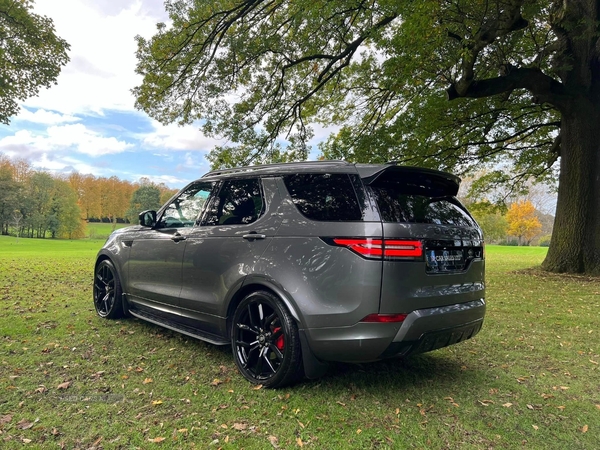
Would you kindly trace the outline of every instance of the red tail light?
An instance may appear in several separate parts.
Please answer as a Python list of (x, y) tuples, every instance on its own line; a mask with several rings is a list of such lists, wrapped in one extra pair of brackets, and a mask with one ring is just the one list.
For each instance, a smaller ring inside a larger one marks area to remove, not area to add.
[(403, 322), (406, 318), (408, 314), (370, 314), (361, 320), (360, 322), (375, 323), (386, 323)]
[(334, 238), (332, 240), (335, 245), (344, 246), (357, 253), (368, 258), (420, 258), (423, 254), (423, 245), (421, 241), (415, 240), (380, 239), (360, 238)]

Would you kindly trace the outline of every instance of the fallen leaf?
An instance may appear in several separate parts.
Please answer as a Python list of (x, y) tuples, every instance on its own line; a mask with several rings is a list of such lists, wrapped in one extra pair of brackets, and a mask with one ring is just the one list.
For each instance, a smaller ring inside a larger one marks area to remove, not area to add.
[(162, 442), (167, 438), (163, 437), (157, 437), (155, 438), (149, 438), (148, 441), (151, 442), (156, 443), (160, 443)]
[(486, 406), (486, 407), (490, 405), (490, 404), (494, 404), (495, 402), (491, 400), (485, 400), (479, 401), (478, 399), (478, 401), (482, 406)]
[(513, 404), (509, 402), (506, 403), (502, 405), (503, 407), (510, 408)]
[(596, 361), (590, 359), (589, 361), (593, 364), (598, 365), (600, 364)]
[(588, 426), (587, 424), (583, 426), (581, 430), (583, 432), (581, 433), (586, 433), (588, 430)]
[(213, 386), (217, 386), (223, 383), (222, 382), (222, 381), (216, 378), (210, 383)]
[(543, 394), (545, 393), (541, 394), (541, 396), (545, 399), (555, 398), (554, 397), (554, 395), (550, 394)]
[(561, 406), (563, 405), (559, 406), (556, 408), (562, 411), (565, 409), (565, 406)]
[(8, 423), (12, 421), (12, 416), (10, 415), (4, 415), (0, 416), (0, 424), (3, 424)]
[(234, 423), (232, 427), (234, 429), (238, 431), (241, 431), (247, 429), (248, 425), (244, 423)]
[(58, 385), (57, 388), (59, 390), (65, 390), (69, 388), (72, 383), (73, 382), (68, 381), (66, 382), (64, 382)]
[(30, 422), (25, 419), (23, 419), (17, 423), (17, 428), (21, 430), (26, 430), (31, 428), (34, 426), (34, 422)]
[(182, 429), (178, 429), (177, 432), (180, 433), (186, 434), (188, 433), (188, 429), (186, 428), (180, 428)]
[(336, 403), (341, 406), (345, 407), (346, 405), (345, 403), (338, 401)]
[(278, 438), (275, 436), (271, 435), (267, 437), (272, 446), (276, 449), (280, 448), (279, 447), (278, 442)]
[(357, 429), (356, 434), (358, 434), (362, 433), (362, 430), (361, 429)]
[(297, 437), (296, 441), (298, 446), (300, 447), (304, 447), (302, 446), (304, 445), (302, 439), (299, 437)]
[(23, 443), (28, 444), (32, 442), (32, 440), (31, 439), (23, 438), (22, 441)]
[(153, 379), (151, 378), (145, 378), (143, 382), (143, 384), (148, 384), (153, 382)]
[(160, 400), (154, 400), (153, 402), (152, 400), (152, 405), (156, 406), (161, 404), (164, 403)]
[(260, 384), (258, 385), (254, 387), (253, 386), (253, 390), (259, 390), (263, 388), (263, 386), (264, 385)]
[(535, 429), (533, 430), (537, 430), (540, 428), (538, 426), (534, 425), (531, 426)]
[(531, 404), (527, 404), (526, 407), (531, 410), (534, 410), (534, 408)]

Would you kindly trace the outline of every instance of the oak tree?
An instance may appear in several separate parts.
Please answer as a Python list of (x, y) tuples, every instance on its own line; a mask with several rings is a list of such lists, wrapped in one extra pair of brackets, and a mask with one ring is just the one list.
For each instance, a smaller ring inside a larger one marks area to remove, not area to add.
[(144, 76), (142, 84), (134, 89), (138, 107), (163, 123), (190, 123), (201, 119), (205, 133), (226, 137), (231, 144), (213, 149), (209, 157), (214, 167), (306, 158), (312, 133), (311, 124), (336, 126), (340, 129), (320, 146), (325, 157), (362, 162), (396, 161), (465, 173), (474, 168), (488, 167), (488, 180), (517, 186), (520, 180), (559, 177), (558, 200), (552, 243), (542, 267), (550, 271), (600, 273), (600, 194), (600, 47), (598, 28), (600, 2), (596, 0), (296, 0), (167, 0), (165, 4), (171, 20), (169, 25), (161, 24), (152, 39), (138, 38), (138, 73)]

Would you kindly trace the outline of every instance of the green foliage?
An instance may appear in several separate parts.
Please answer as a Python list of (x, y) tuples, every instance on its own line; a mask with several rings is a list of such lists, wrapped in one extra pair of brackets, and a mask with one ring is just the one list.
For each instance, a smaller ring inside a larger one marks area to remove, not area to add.
[(484, 234), (484, 238), (487, 243), (494, 243), (506, 237), (508, 225), (507, 221), (504, 215), (497, 211), (495, 212), (485, 212), (480, 210), (470, 211), (482, 229)]
[(32, 13), (33, 0), (0, 0), (0, 66), (2, 70), (0, 77), (0, 122), (8, 125), (10, 117), (17, 114), (19, 110), (19, 102), (37, 94), (42, 86), (47, 88), (55, 83), (61, 69), (69, 60), (67, 53), (70, 47), (68, 43), (56, 35), (53, 23), (50, 18)]
[[(208, 157), (214, 167), (305, 159), (311, 132), (309, 122), (343, 127), (320, 146), (325, 158), (378, 163), (395, 160), (410, 164), (464, 172), (474, 163), (493, 166), (509, 157), (518, 173), (534, 173), (543, 178), (554, 173), (547, 170), (554, 161), (548, 152), (558, 125), (556, 112), (546, 105), (532, 104), (531, 94), (499, 95), (484, 99), (447, 102), (444, 90), (461, 76), (457, 70), (465, 48), (449, 34), (469, 37), (469, 30), (475, 30), (496, 14), (486, 3), (469, 1), (374, 2), (367, 6), (360, 1), (266, 2), (223, 3), (217, 0), (201, 2), (181, 1), (165, 2), (173, 24), (161, 27), (150, 41), (138, 37), (138, 73), (144, 75), (144, 84), (134, 89), (138, 106), (163, 123), (189, 123), (202, 118), (205, 133), (226, 136), (234, 145), (215, 148)], [(547, 11), (542, 6), (527, 5), (529, 28), (490, 46), (489, 54), (477, 61), (476, 70), (481, 77), (497, 76), (505, 54), (518, 54), (520, 59), (532, 59), (550, 38), (541, 24)], [(232, 104), (224, 100), (225, 95), (236, 99)]]
[(131, 198), (129, 210), (127, 211), (126, 216), (131, 223), (137, 223), (137, 218), (139, 213), (146, 210), (158, 210), (161, 205), (161, 191), (157, 186), (151, 183), (149, 183), (141, 186), (136, 190), (133, 193)]
[(538, 245), (541, 247), (549, 247), (551, 242), (551, 235), (546, 235), (541, 237), (540, 237)]

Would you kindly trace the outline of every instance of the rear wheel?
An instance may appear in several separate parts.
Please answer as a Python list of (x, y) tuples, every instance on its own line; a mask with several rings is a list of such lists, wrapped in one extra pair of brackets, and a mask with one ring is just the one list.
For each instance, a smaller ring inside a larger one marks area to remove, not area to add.
[(95, 272), (93, 291), (93, 295), (94, 305), (97, 313), (100, 317), (110, 319), (116, 319), (124, 317), (124, 308), (120, 280), (116, 269), (110, 260), (103, 260), (98, 265)]
[(302, 376), (302, 362), (299, 336), (297, 326), (293, 318), (279, 299), (268, 291), (257, 291), (246, 296), (238, 306), (233, 317), (231, 334), (233, 354), (237, 365), (244, 377), (254, 384), (261, 384), (266, 387), (281, 387), (294, 382)]

